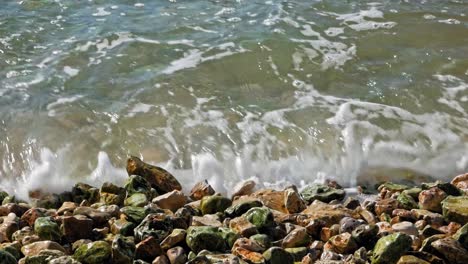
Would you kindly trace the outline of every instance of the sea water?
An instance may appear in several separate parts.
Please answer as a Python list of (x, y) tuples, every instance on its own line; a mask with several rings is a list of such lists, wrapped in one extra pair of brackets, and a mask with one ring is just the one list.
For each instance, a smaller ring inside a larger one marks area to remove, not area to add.
[(358, 1), (320, 0), (200, 0), (152, 1), (0, 0), (0, 188), (26, 199), (29, 190), (61, 192), (80, 180), (97, 186), (106, 181), (122, 183), (126, 177), (125, 167), (127, 155), (135, 155), (169, 170), (181, 181), (186, 191), (197, 181), (207, 179), (217, 191), (229, 193), (236, 184), (246, 179), (253, 179), (262, 187), (281, 188), (292, 183), (300, 187), (312, 182), (334, 179), (346, 187), (382, 180), (406, 180), (447, 179), (468, 169), (468, 2), (464, 0)]

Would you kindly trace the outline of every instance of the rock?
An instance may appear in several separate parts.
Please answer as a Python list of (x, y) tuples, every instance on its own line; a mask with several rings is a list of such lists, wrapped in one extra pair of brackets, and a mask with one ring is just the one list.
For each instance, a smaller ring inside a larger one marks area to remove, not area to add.
[(346, 232), (347, 233), (342, 233), (338, 235), (331, 237), (324, 247), (325, 250), (330, 250), (339, 254), (352, 253), (359, 248), (356, 242), (352, 237), (351, 234)]
[(402, 192), (397, 198), (397, 200), (402, 208), (409, 210), (416, 208), (418, 208), (418, 202), (417, 204), (413, 197), (408, 194), (404, 192)]
[(378, 217), (379, 216), (384, 213), (389, 214), (389, 215), (393, 213), (391, 212), (399, 207), (399, 203), (396, 199), (390, 198), (386, 198), (388, 199), (377, 200), (375, 206), (375, 213)]
[(442, 203), (442, 207), (443, 215), (447, 221), (452, 221), (464, 224), (468, 222), (468, 196), (448, 196)]
[(359, 218), (359, 214), (356, 212), (348, 209), (341, 205), (332, 205), (321, 202), (316, 200), (305, 209), (302, 213), (306, 215), (311, 219), (320, 219), (325, 222), (327, 226), (330, 226), (337, 223), (343, 218), (347, 216), (357, 218)]
[(133, 193), (125, 199), (124, 204), (125, 206), (144, 207), (149, 201), (146, 194), (142, 193)]
[(101, 186), (100, 193), (100, 202), (105, 204), (110, 205), (112, 204), (121, 206), (123, 204), (125, 197), (125, 188), (120, 187), (108, 182), (106, 182)]
[(237, 248), (242, 248), (252, 252), (262, 252), (266, 250), (266, 248), (265, 248), (255, 241), (247, 238), (238, 238), (234, 243), (232, 247), (232, 251)]
[(451, 182), (451, 184), (452, 184), (458, 188), (465, 192), (465, 194), (468, 194), (468, 173), (464, 173), (466, 174), (459, 175), (454, 178)]
[(99, 211), (99, 210), (84, 206), (79, 206), (74, 210), (73, 214), (76, 215), (84, 215), (92, 219), (94, 228), (95, 227), (100, 227), (105, 225), (108, 224), (108, 220), (112, 217), (109, 213)]
[(8, 217), (5, 219), (3, 219), (4, 222), (0, 224), (0, 243), (7, 241), (12, 241), (12, 237), (15, 232), (19, 230), (19, 225), (16, 219), (16, 216), (13, 212), (8, 215), (13, 217)]
[(159, 194), (163, 194), (175, 190), (183, 190), (181, 185), (174, 176), (162, 168), (145, 163), (138, 158), (133, 156), (131, 156), (127, 161), (127, 166), (126, 168), (129, 175), (139, 175), (143, 177), (150, 183), (151, 187), (155, 188)]
[(468, 263), (468, 251), (457, 241), (448, 237), (446, 238), (439, 239), (431, 243), (432, 248), (445, 258), (449, 263), (458, 264), (464, 264)]
[(51, 217), (41, 217), (37, 218), (34, 224), (34, 230), (37, 235), (43, 240), (45, 240), (60, 241), (61, 237), (61, 235), (59, 227), (55, 221), (53, 221)]
[(313, 202), (314, 200), (318, 200), (327, 203), (331, 202), (333, 200), (342, 200), (345, 196), (345, 191), (341, 189), (336, 189), (323, 184), (315, 184), (307, 186), (302, 190), (301, 194), (302, 198), (309, 204)]
[(437, 241), (435, 240), (441, 239), (447, 236), (444, 234), (437, 234), (439, 235), (434, 235), (427, 238), (423, 240), (422, 244), (420, 248), (420, 251), (426, 251), (424, 252), (434, 253), (435, 251), (433, 247), (432, 246), (432, 242)]
[(80, 246), (74, 253), (73, 256), (74, 259), (84, 264), (99, 264), (106, 263), (110, 260), (111, 256), (111, 246), (107, 242), (103, 241), (96, 241), (91, 243)]
[(127, 197), (128, 197), (136, 193), (139, 193), (144, 194), (149, 197), (151, 196), (151, 185), (145, 178), (145, 177), (137, 175), (130, 175), (128, 179), (126, 181), (124, 185), (125, 191), (126, 189)]
[(227, 208), (224, 212), (226, 216), (233, 218), (239, 216), (243, 214), (252, 208), (258, 207), (262, 207), (262, 203), (259, 200), (255, 199), (240, 199), (236, 201), (235, 200), (234, 204)]
[(136, 259), (141, 259), (150, 262), (162, 254), (163, 254), (163, 250), (158, 242), (154, 237), (150, 236), (140, 242), (136, 245), (135, 256)]
[(231, 228), (235, 232), (240, 235), (244, 237), (246, 237), (257, 234), (258, 232), (257, 227), (246, 219), (245, 217), (241, 216), (240, 216), (233, 219), (229, 222), (229, 228)]
[(16, 264), (17, 262), (14, 256), (12, 255), (8, 252), (4, 250), (0, 250), (0, 263), (5, 264)]
[(359, 205), (360, 207), (360, 201), (357, 199), (352, 197), (348, 197), (343, 203), (344, 206), (349, 209), (353, 210), (357, 208)]
[(148, 214), (145, 218), (134, 230), (136, 240), (139, 241), (143, 240), (152, 235), (159, 243), (172, 232), (173, 228), (169, 218), (163, 214)]
[(442, 190), (436, 187), (434, 187), (427, 190), (420, 192), (419, 197), (419, 208), (439, 213), (442, 212), (441, 202), (447, 197), (447, 194)]
[(12, 235), (12, 241), (16, 241), (21, 242), (26, 236), (30, 236), (34, 235), (34, 232), (31, 227), (27, 226), (25, 227), (24, 227), (20, 230), (15, 231)]
[(290, 232), (283, 240), (282, 245), (283, 248), (292, 248), (297, 247), (306, 246), (311, 242), (311, 238), (307, 233), (307, 232), (306, 228), (302, 227), (298, 227)]
[(127, 217), (127, 220), (135, 224), (137, 224), (141, 223), (146, 216), (147, 215), (152, 212), (150, 209), (141, 207), (126, 206), (126, 207), (121, 208), (121, 212)]
[(26, 256), (33, 256), (38, 255), (41, 251), (48, 250), (58, 250), (63, 252), (67, 252), (66, 251), (61, 245), (56, 242), (52, 241), (39, 241), (24, 246), (21, 248), (21, 252)]
[(396, 263), (401, 256), (408, 251), (411, 247), (412, 242), (411, 237), (405, 234), (401, 233), (395, 233), (390, 235), (380, 238), (376, 244), (374, 248), (371, 263), (374, 264), (379, 264)]
[(61, 228), (62, 233), (64, 237), (67, 241), (71, 243), (77, 240), (82, 239), (90, 239), (93, 227), (93, 221), (85, 216), (81, 215), (76, 215), (74, 216), (67, 216), (63, 217)]
[(397, 263), (398, 264), (431, 264), (428, 262), (411, 255), (403, 255), (405, 256), (401, 256)]
[(72, 197), (74, 202), (79, 204), (83, 201), (85, 200), (92, 204), (99, 201), (99, 190), (87, 184), (83, 183), (77, 183), (72, 189)]
[(25, 222), (30, 226), (33, 226), (37, 218), (41, 217), (50, 216), (52, 215), (46, 209), (42, 208), (32, 208), (28, 210), (21, 216), (21, 220)]
[(415, 215), (416, 219), (420, 220), (424, 220), (429, 224), (437, 226), (441, 226), (442, 225), (444, 221), (444, 217), (440, 214), (431, 212), (427, 210), (417, 209), (412, 209), (411, 212)]
[(240, 247), (234, 247), (231, 251), (233, 252), (231, 253), (239, 257), (243, 260), (249, 263), (265, 263), (265, 260), (262, 254), (257, 252), (251, 251), (247, 249)]
[(339, 231), (340, 233), (344, 233), (346, 232), (350, 233), (358, 226), (363, 224), (364, 223), (360, 221), (350, 217), (343, 217), (345, 218), (341, 219), (339, 223), (340, 227)]
[(463, 194), (463, 192), (454, 185), (450, 183), (446, 182), (437, 181), (434, 183), (423, 183), (422, 186), (423, 189), (430, 189), (435, 187), (440, 189), (448, 195), (455, 196), (459, 196)]
[(0, 244), (0, 250), (2, 250), (6, 251), (15, 257), (15, 259), (20, 259), (21, 255), (21, 244), (18, 242), (17, 241), (10, 243), (6, 243)]
[(295, 190), (291, 188), (285, 190), (284, 201), (285, 207), (289, 214), (298, 213), (306, 209), (306, 205), (304, 201), (302, 199), (299, 193)]
[(418, 230), (413, 223), (406, 221), (402, 221), (404, 222), (397, 223), (393, 225), (392, 224), (392, 228), (395, 232), (399, 232), (404, 233), (408, 235), (411, 235), (418, 236), (419, 234)]
[(70, 256), (60, 256), (62, 257), (58, 257), (51, 260), (49, 260), (48, 264), (81, 264), (81, 263), (75, 260)]
[(464, 226), (457, 230), (457, 231), (453, 236), (453, 238), (459, 242), (465, 249), (468, 249), (468, 224), (465, 224)]
[(212, 195), (214, 196), (206, 196), (201, 199), (200, 208), (201, 211), (203, 215), (206, 214), (213, 214), (218, 212), (222, 212), (228, 208), (232, 203), (232, 201), (226, 197), (218, 196)]
[(112, 263), (119, 264), (132, 264), (133, 262), (134, 257), (135, 253), (135, 245), (133, 241), (133, 238), (121, 236), (122, 235), (116, 235), (112, 242), (111, 249)]
[(439, 234), (443, 234), (443, 232), (438, 229), (431, 227), (433, 226), (428, 225), (427, 224), (421, 232), (421, 235), (426, 238), (431, 236)]
[(110, 223), (110, 229), (111, 233), (116, 235), (119, 234), (123, 235), (124, 236), (133, 236), (134, 232), (135, 224), (126, 220), (127, 219), (121, 218), (123, 219), (111, 220)]
[(397, 192), (401, 192), (405, 190), (411, 188), (408, 186), (403, 184), (399, 184), (390, 182), (385, 182), (379, 186), (377, 190), (380, 192), (384, 189), (393, 193)]
[(167, 250), (173, 247), (179, 243), (185, 240), (186, 235), (186, 231), (183, 229), (174, 229), (171, 234), (168, 235), (160, 244), (160, 245), (163, 250)]
[(212, 251), (219, 251), (223, 252), (226, 248), (226, 242), (218, 231), (218, 228), (206, 226), (195, 227), (191, 226), (187, 230), (186, 242), (190, 249), (196, 253), (197, 253), (204, 249)]
[(263, 253), (264, 260), (265, 258), (266, 263), (271, 264), (292, 264), (294, 263), (294, 259), (292, 255), (283, 249), (279, 247), (272, 247), (268, 249)]
[(322, 228), (326, 226), (327, 224), (326, 222), (320, 219), (314, 219), (309, 222), (308, 223), (306, 227), (308, 234), (312, 236), (315, 239), (319, 239), (320, 237), (320, 233)]
[(58, 195), (56, 194), (42, 194), (42, 195), (36, 198), (32, 198), (30, 195), (31, 199), (30, 204), (34, 207), (40, 208), (51, 209), (57, 209), (60, 205), (60, 199)]
[(180, 247), (175, 247), (168, 250), (167, 252), (167, 256), (171, 264), (182, 264), (186, 263), (187, 257), (187, 256), (185, 253), (183, 248), (179, 246)]
[(250, 236), (250, 240), (254, 241), (262, 247), (266, 249), (271, 247), (271, 240), (269, 236), (264, 234), (257, 234)]
[(74, 211), (78, 206), (76, 203), (72, 202), (64, 202), (61, 207), (57, 210), (57, 214), (59, 215), (63, 215), (67, 213), (73, 213)]
[(184, 194), (180, 191), (179, 190), (175, 190), (159, 196), (153, 199), (153, 203), (154, 203), (163, 209), (168, 209), (174, 212), (178, 210), (180, 208), (184, 206), (187, 201), (187, 199)]
[(277, 191), (269, 189), (263, 189), (265, 190), (260, 190), (248, 196), (249, 198), (253, 199), (257, 199), (261, 201), (264, 206), (269, 208), (283, 213), (287, 213), (286, 206), (285, 208), (284, 200), (285, 192), (283, 191)]
[(200, 200), (205, 196), (210, 196), (215, 194), (215, 192), (213, 188), (209, 184), (207, 180), (204, 180), (195, 184), (190, 193), (190, 198), (194, 200)]
[(301, 262), (305, 256), (309, 254), (309, 252), (308, 248), (304, 247), (299, 247), (295, 248), (285, 248), (285, 251), (289, 253), (293, 258), (295, 262)]
[(248, 180), (238, 183), (234, 188), (234, 192), (233, 190), (232, 198), (234, 198), (238, 196), (248, 195), (252, 194), (256, 184), (253, 180)]
[[(18, 204), (14, 203), (5, 203), (1, 206), (0, 207), (0, 216), (6, 216), (11, 213), (14, 213), (16, 216), (21, 217), (26, 211), (30, 209), (28, 206)], [(6, 201), (5, 199), (4, 202)]]
[(264, 228), (273, 227), (275, 224), (273, 215), (270, 209), (265, 207), (255, 207), (257, 208), (252, 208), (243, 215), (245, 218), (247, 220), (255, 226), (259, 230)]

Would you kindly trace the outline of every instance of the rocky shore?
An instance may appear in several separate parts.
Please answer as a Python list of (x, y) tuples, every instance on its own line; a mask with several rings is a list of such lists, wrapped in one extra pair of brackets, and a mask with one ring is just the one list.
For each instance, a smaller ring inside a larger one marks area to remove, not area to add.
[(437, 263), (468, 264), (468, 174), (456, 176), (451, 182), (425, 183), (419, 186), (409, 186), (387, 182), (380, 185), (375, 193), (368, 193), (365, 188), (359, 188), (360, 194), (351, 197), (334, 181), (323, 184), (311, 184), (300, 191), (293, 185), (283, 190), (257, 189), (253, 180), (240, 183), (231, 198), (218, 194), (206, 181), (196, 184), (187, 196), (175, 177), (163, 169), (143, 162), (132, 156), (127, 163), (128, 179), (123, 187), (108, 183), (98, 187), (78, 182), (70, 191), (59, 194), (43, 193), (39, 190), (30, 193), (30, 202), (26, 203), (0, 191), (0, 264), (22, 263), (26, 264), (47, 263), (53, 264), (158, 263), (178, 264), (183, 263), (320, 263), (324, 264), (355, 263), (390, 264)]

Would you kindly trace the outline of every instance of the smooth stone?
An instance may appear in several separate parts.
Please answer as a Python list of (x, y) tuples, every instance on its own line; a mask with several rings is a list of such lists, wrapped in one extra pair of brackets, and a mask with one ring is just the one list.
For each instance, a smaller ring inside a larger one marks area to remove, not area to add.
[(303, 211), (300, 213), (307, 215), (311, 219), (319, 219), (325, 222), (327, 226), (332, 226), (330, 225), (337, 224), (343, 218), (347, 216), (357, 218), (359, 218), (359, 213), (354, 210), (348, 209), (341, 205), (333, 205), (321, 202), (321, 201), (316, 200), (311, 204)]
[(133, 236), (134, 232), (135, 224), (126, 220), (127, 219), (122, 218), (121, 219), (113, 220), (110, 221), (110, 229), (111, 233), (115, 235), (120, 234), (126, 236)]
[(231, 200), (225, 197), (213, 195), (214, 196), (206, 196), (201, 199), (200, 208), (201, 211), (203, 215), (206, 214), (214, 214), (219, 212), (223, 212), (225, 210), (230, 206), (231, 206), (232, 202)]
[(465, 192), (465, 194), (468, 194), (468, 173), (467, 173), (456, 176), (451, 182), (451, 184), (452, 184), (458, 188)]
[(295, 248), (285, 248), (285, 251), (292, 255), (293, 258), (295, 262), (301, 262), (304, 257), (308, 254), (309, 254), (309, 251), (307, 247), (299, 247)]
[(462, 224), (466, 224), (468, 221), (468, 196), (449, 196), (443, 201), (442, 202), (442, 209), (444, 218), (449, 221), (453, 221)]
[(218, 228), (214, 227), (205, 226), (201, 226), (197, 227), (192, 226), (187, 229), (186, 242), (190, 249), (196, 253), (197, 253), (204, 249), (212, 251), (218, 251), (222, 252), (227, 248), (226, 242), (218, 231)]
[(135, 253), (135, 258), (137, 259), (141, 259), (150, 262), (162, 254), (163, 254), (163, 250), (158, 242), (154, 237), (151, 236), (139, 242), (136, 246)]
[(406, 221), (398, 223), (392, 225), (392, 229), (396, 232), (399, 232), (404, 233), (408, 235), (411, 235), (418, 236), (419, 234), (418, 230), (413, 223)]
[(148, 204), (149, 201), (147, 195), (143, 193), (133, 193), (125, 199), (124, 204), (126, 206), (142, 207)]
[(168, 258), (164, 255), (163, 255), (156, 257), (152, 263), (153, 264), (170, 264), (170, 262)]
[(184, 194), (180, 191), (179, 190), (175, 190), (162, 195), (157, 196), (153, 199), (153, 203), (154, 203), (163, 209), (168, 209), (172, 211), (172, 212), (176, 212), (179, 208), (183, 207), (187, 201), (187, 199)]
[(73, 215), (84, 215), (88, 217), (93, 220), (93, 226), (96, 227), (100, 227), (105, 225), (108, 224), (108, 220), (112, 217), (109, 213), (99, 211), (99, 210), (89, 207), (83, 206), (79, 206), (74, 210)]
[[(11, 241), (12, 241), (12, 237), (15, 232), (19, 230), (19, 225), (17, 220), (5, 219), (4, 218), (4, 222), (0, 224), (0, 243)], [(11, 215), (13, 215), (15, 219), (16, 217), (16, 215), (12, 213), (8, 214)]]
[(405, 255), (401, 257), (400, 258), (397, 263), (398, 264), (431, 264), (428, 262), (411, 255)]
[(127, 220), (135, 224), (137, 224), (141, 223), (146, 216), (150, 213), (151, 213), (151, 210), (147, 208), (141, 207), (126, 206), (126, 207), (121, 208), (121, 212), (127, 217)]
[(168, 252), (166, 253), (170, 263), (173, 264), (182, 264), (186, 263), (187, 259), (187, 255), (185, 253), (183, 248), (179, 246), (177, 247), (172, 248), (166, 251)]
[(237, 256), (244, 261), (254, 264), (261, 264), (265, 263), (265, 260), (262, 254), (257, 252), (251, 251), (247, 249), (240, 247), (235, 247), (231, 250), (232, 254)]
[(399, 203), (396, 199), (392, 198), (387, 198), (385, 199), (377, 200), (375, 204), (375, 214), (378, 216), (385, 213), (386, 214), (391, 215), (393, 211), (399, 207)]
[(47, 210), (43, 208), (32, 208), (28, 210), (21, 216), (21, 220), (25, 222), (30, 226), (33, 226), (37, 218), (42, 217), (51, 216), (51, 215), (48, 210)]
[(250, 238), (249, 239), (254, 241), (264, 248), (266, 249), (271, 247), (272, 242), (270, 237), (268, 235), (262, 234), (257, 234), (250, 236)]
[(160, 244), (160, 245), (163, 250), (167, 250), (173, 247), (179, 243), (185, 240), (187, 232), (183, 229), (174, 229), (171, 234), (168, 235)]
[(248, 195), (252, 194), (254, 189), (256, 185), (255, 181), (251, 180), (247, 180), (237, 184), (233, 189), (233, 193), (232, 196), (233, 198), (239, 196)]
[(75, 260), (70, 256), (60, 256), (60, 257), (49, 260), (48, 264), (81, 264), (81, 263)]
[(193, 187), (190, 192), (190, 198), (193, 200), (200, 200), (205, 196), (210, 196), (216, 193), (215, 192), (215, 191), (208, 182), (209, 181), (205, 180), (200, 182), (199, 182), (193, 186)]
[(288, 213), (292, 214), (294, 213), (298, 213), (304, 210), (307, 206), (306, 204), (297, 191), (292, 188), (285, 189), (284, 200), (285, 207)]
[(396, 233), (380, 238), (377, 242), (374, 248), (371, 261), (372, 264), (383, 264), (394, 263), (411, 248), (412, 241), (410, 236), (402, 233)]
[(402, 208), (409, 210), (416, 208), (418, 208), (418, 204), (413, 197), (408, 194), (404, 192), (402, 192), (399, 196), (398, 194), (397, 200)]
[(262, 207), (263, 205), (260, 200), (254, 199), (240, 199), (236, 201), (229, 207), (224, 211), (225, 215), (232, 218), (237, 217), (245, 213), (252, 208), (258, 207)]
[(364, 223), (360, 221), (351, 217), (343, 217), (345, 218), (341, 219), (339, 223), (340, 227), (340, 233), (344, 233), (346, 232), (350, 233), (357, 227), (363, 224)]
[(129, 175), (139, 175), (143, 177), (150, 183), (151, 187), (155, 188), (159, 194), (163, 194), (175, 190), (182, 190), (182, 186), (172, 174), (162, 168), (157, 166), (151, 165), (142, 161), (138, 158), (132, 155), (127, 161), (127, 166), (126, 168)]
[(4, 250), (0, 250), (0, 263), (5, 264), (16, 264), (17, 262), (16, 258), (13, 255), (8, 252)]
[(220, 227), (218, 230), (218, 231), (223, 239), (225, 240), (228, 248), (232, 248), (233, 246), (233, 245), (238, 238), (240, 238), (240, 235), (238, 234), (233, 230), (229, 228), (225, 227)]
[(220, 220), (219, 216), (215, 214), (205, 214), (207, 215), (199, 216), (193, 216), (192, 218), (191, 225), (194, 226), (210, 226), (221, 227), (222, 225), (222, 223), (218, 220)]
[(91, 243), (80, 246), (73, 254), (73, 258), (80, 262), (84, 264), (100, 264), (105, 263), (111, 259), (111, 246), (107, 242), (103, 241), (96, 241)]
[(298, 227), (290, 232), (283, 240), (282, 243), (282, 247), (285, 248), (290, 248), (306, 246), (311, 242), (311, 238), (308, 234), (306, 228), (302, 227)]
[(78, 206), (77, 204), (73, 202), (67, 201), (68, 202), (64, 202), (61, 207), (57, 210), (57, 214), (59, 215), (63, 215), (68, 212), (69, 213), (73, 213), (74, 211)]
[(331, 237), (325, 245), (324, 248), (326, 250), (330, 250), (339, 254), (352, 253), (356, 250), (358, 249), (358, 245), (351, 235), (352, 234), (345, 232), (347, 233), (342, 233), (338, 235)]

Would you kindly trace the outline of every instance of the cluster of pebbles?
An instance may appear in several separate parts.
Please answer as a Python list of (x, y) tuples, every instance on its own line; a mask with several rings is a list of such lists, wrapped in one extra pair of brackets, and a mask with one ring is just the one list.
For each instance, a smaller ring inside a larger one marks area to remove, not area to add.
[(173, 175), (163, 169), (143, 162), (135, 157), (130, 157), (127, 164), (128, 178), (123, 188), (107, 182), (99, 188), (78, 182), (71, 191), (58, 194), (49, 194), (39, 191), (31, 192), (29, 204), (0, 191), (0, 264), (22, 263), (26, 264), (47, 263), (53, 264), (162, 263), (178, 264), (183, 263), (320, 263), (325, 264), (356, 263), (408, 264), (419, 263), (468, 264), (468, 174), (456, 176), (451, 182), (425, 183), (419, 186), (410, 186), (388, 182), (381, 184), (375, 192), (350, 196), (334, 181), (323, 184), (310, 184), (300, 191), (294, 185), (283, 190), (257, 189), (253, 180), (240, 183), (231, 198), (217, 193), (206, 181), (195, 184), (189, 195), (183, 194), (181, 185)]

